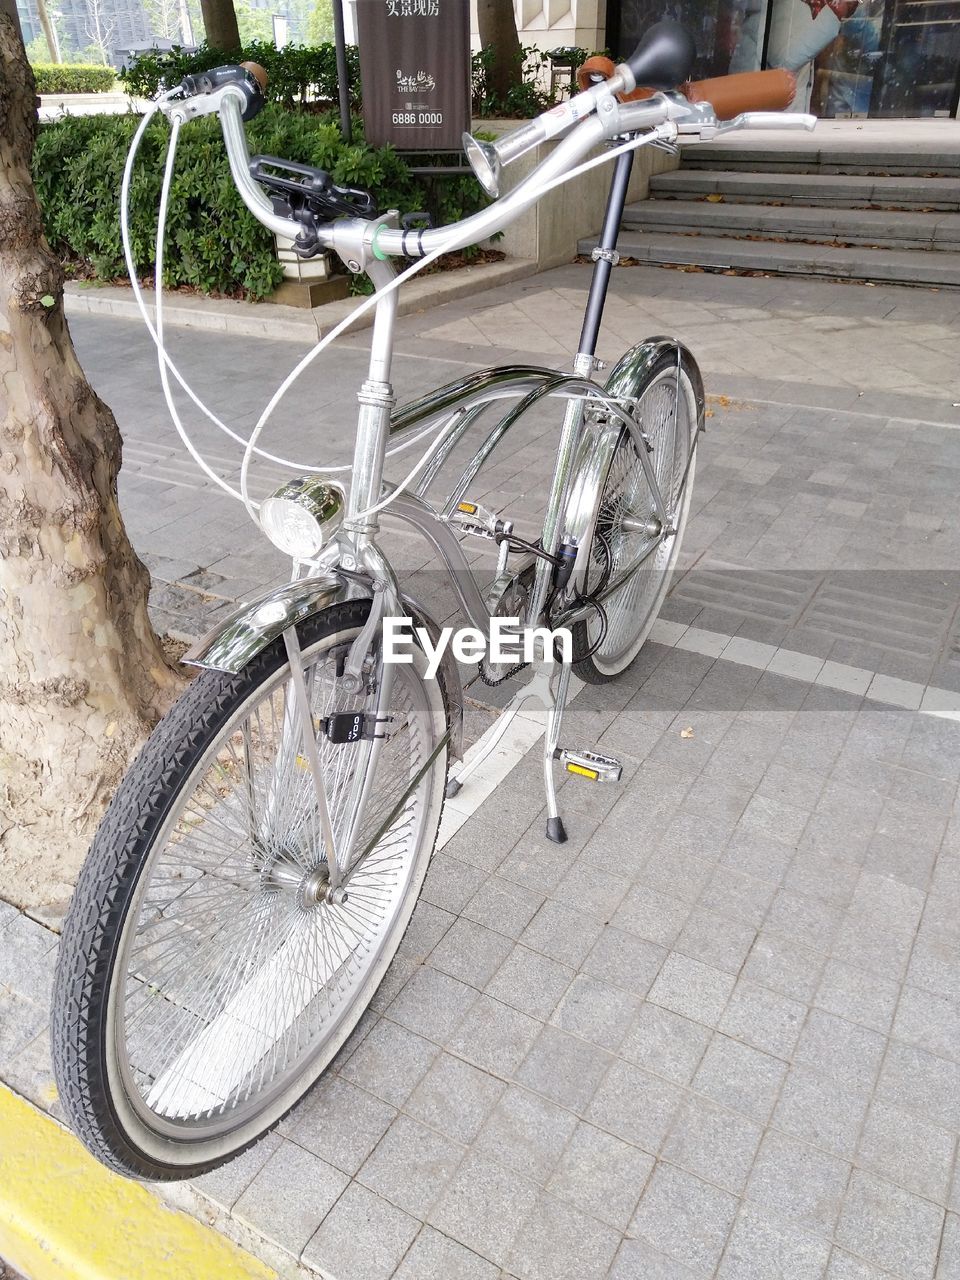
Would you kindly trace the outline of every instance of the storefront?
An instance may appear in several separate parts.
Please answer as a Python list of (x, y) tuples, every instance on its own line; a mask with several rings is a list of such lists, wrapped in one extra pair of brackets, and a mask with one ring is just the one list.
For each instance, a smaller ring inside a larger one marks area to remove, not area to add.
[(960, 94), (960, 0), (666, 0), (608, 0), (607, 35), (611, 49), (629, 48), (651, 22), (667, 14), (685, 23), (696, 36), (698, 51), (697, 78), (775, 65), (790, 67), (798, 76), (797, 107), (827, 117), (907, 118), (928, 116), (957, 117)]

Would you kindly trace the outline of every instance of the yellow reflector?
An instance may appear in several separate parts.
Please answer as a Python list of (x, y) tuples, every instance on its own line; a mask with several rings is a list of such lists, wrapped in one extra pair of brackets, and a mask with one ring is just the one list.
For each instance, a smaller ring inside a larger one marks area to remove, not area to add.
[(467, 514), (475, 514), (477, 510), (477, 504), (469, 502), (463, 501), (458, 504), (458, 510)]
[(568, 772), (593, 780), (597, 780), (600, 776), (598, 771), (584, 767), (574, 763), (568, 763), (566, 767)]

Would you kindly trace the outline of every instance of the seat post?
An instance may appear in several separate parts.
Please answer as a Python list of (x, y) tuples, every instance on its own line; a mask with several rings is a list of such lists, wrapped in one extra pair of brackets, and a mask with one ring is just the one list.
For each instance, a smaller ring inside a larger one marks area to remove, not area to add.
[(594, 250), (594, 265), (578, 349), (579, 357), (590, 357), (590, 370), (595, 354), (611, 271), (618, 260), (616, 248), (634, 160), (633, 150), (618, 155), (612, 177), (598, 248)]

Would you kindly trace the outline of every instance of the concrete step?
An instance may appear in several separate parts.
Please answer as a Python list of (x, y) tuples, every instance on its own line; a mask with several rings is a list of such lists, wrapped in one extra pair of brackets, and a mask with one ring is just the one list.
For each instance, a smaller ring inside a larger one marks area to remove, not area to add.
[(654, 232), (748, 237), (753, 236), (830, 244), (835, 242), (898, 249), (923, 249), (950, 252), (960, 251), (960, 213), (926, 212), (827, 208), (796, 205), (774, 206), (675, 199), (671, 200), (651, 199), (628, 206), (623, 219), (623, 228)]
[(808, 206), (837, 206), (853, 208), (925, 209), (960, 213), (960, 178), (851, 175), (816, 173), (786, 173), (682, 168), (673, 172), (656, 175), (650, 181), (651, 194), (658, 199), (697, 199), (712, 194), (724, 195), (725, 200), (741, 203), (794, 204)]
[[(960, 288), (960, 252), (939, 252), (897, 249), (881, 250), (858, 247), (848, 248), (826, 245), (736, 239), (732, 237), (657, 233), (643, 234), (626, 231), (620, 237), (619, 249), (620, 255), (651, 263), (701, 266), (719, 269), (733, 269), (773, 274), (815, 276), (865, 281), (951, 288)], [(597, 243), (596, 237), (580, 241), (579, 252), (588, 256)]]
[(960, 177), (960, 153), (914, 149), (907, 150), (867, 149), (849, 150), (779, 147), (740, 147), (715, 143), (707, 143), (683, 148), (683, 168), (763, 171), (767, 172), (875, 175), (902, 175)]

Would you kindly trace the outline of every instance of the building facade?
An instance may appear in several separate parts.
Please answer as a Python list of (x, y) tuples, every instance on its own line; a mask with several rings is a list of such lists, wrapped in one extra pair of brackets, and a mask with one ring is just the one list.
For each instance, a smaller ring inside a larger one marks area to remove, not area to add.
[(826, 117), (899, 118), (930, 116), (957, 117), (960, 97), (960, 0), (515, 0), (522, 42), (550, 48), (571, 44), (620, 54), (634, 46), (647, 26), (666, 15), (687, 25), (697, 40), (697, 78), (771, 66), (787, 66), (798, 74), (798, 108)]

